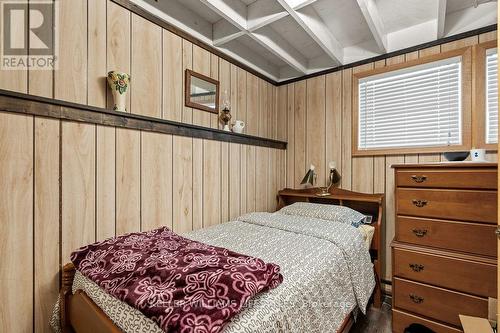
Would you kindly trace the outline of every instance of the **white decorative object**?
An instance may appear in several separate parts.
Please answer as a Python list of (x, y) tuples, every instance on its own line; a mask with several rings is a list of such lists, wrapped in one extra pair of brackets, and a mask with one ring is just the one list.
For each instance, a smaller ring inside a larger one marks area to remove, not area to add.
[(236, 120), (232, 127), (233, 131), (233, 132), (238, 133), (242, 133), (245, 126), (245, 124), (244, 122), (240, 120)]
[(470, 153), (471, 159), (472, 161), (477, 162), (487, 162), (486, 159), (486, 150), (484, 149), (471, 149)]
[(116, 111), (126, 112), (126, 95), (130, 81), (130, 75), (126, 73), (114, 71), (110, 71), (108, 74), (107, 79), (109, 85), (111, 89), (114, 102), (113, 110)]

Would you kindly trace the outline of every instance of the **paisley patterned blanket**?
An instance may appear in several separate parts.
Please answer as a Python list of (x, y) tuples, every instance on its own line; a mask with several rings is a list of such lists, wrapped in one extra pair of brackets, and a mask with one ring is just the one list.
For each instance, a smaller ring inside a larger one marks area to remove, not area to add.
[(195, 327), (205, 327), (207, 332), (216, 333), (222, 330), (226, 323), (241, 310), (248, 300), (260, 292), (277, 287), (283, 280), (277, 265), (266, 263), (261, 259), (237, 253), (224, 248), (209, 245), (182, 237), (165, 227), (148, 232), (129, 234), (83, 247), (72, 253), (71, 259), (78, 271), (110, 294), (139, 310), (166, 332), (193, 332)]

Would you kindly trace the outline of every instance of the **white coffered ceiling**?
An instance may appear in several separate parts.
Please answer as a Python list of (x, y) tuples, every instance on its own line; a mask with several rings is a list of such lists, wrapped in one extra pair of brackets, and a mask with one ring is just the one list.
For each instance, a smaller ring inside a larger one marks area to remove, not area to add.
[(162, 19), (225, 53), (275, 81), (282, 81), (376, 56), (497, 23), (497, 2), (489, 0), (131, 0), (136, 4)]

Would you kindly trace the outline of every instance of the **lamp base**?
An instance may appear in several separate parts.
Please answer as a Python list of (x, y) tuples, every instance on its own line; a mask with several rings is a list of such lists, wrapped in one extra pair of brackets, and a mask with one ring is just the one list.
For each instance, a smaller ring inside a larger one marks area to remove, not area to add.
[(317, 196), (329, 196), (330, 194), (327, 187), (320, 187), (320, 192), (316, 193)]
[(230, 130), (229, 125), (225, 124), (223, 128), (224, 131), (230, 132)]

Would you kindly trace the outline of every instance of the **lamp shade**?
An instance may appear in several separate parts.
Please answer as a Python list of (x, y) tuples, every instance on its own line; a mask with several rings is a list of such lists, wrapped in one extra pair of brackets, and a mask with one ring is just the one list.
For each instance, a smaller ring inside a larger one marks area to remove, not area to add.
[(314, 186), (315, 176), (315, 169), (314, 165), (311, 165), (310, 168), (305, 175), (301, 182), (301, 185), (305, 185), (310, 184), (308, 185)]

